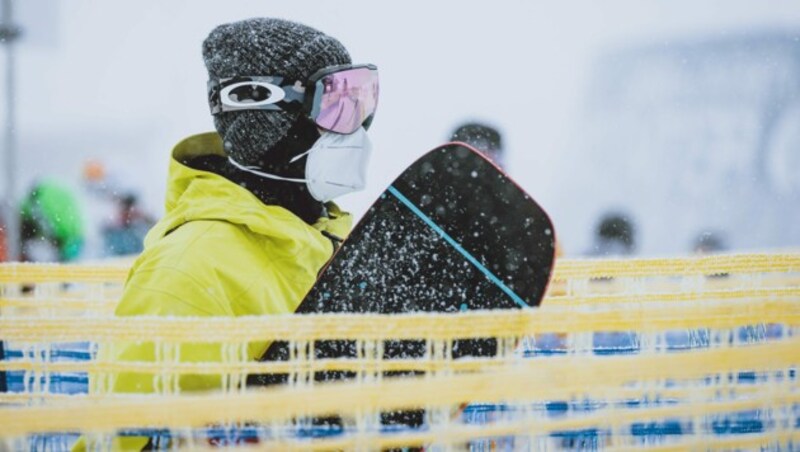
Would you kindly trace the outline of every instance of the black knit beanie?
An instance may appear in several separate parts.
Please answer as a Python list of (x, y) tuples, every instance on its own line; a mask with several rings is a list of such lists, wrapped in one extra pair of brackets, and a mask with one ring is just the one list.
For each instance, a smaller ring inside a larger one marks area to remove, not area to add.
[[(203, 42), (203, 56), (210, 80), (238, 76), (281, 76), (290, 80), (304, 80), (320, 69), (330, 66), (351, 63), (349, 53), (339, 41), (311, 27), (285, 20), (270, 18), (255, 18), (217, 26)], [(220, 113), (214, 116), (215, 127), (222, 138), (227, 154), (242, 165), (268, 168), (271, 157), (268, 152), (285, 137), (293, 126), (303, 119), (300, 112), (247, 110)]]

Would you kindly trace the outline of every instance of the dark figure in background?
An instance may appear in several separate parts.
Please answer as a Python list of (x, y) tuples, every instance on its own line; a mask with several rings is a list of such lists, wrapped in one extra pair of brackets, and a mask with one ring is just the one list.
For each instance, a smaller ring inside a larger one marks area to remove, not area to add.
[[(697, 256), (718, 254), (727, 250), (727, 246), (721, 234), (717, 232), (703, 231), (696, 238), (692, 246), (691, 252)], [(729, 277), (730, 274), (724, 272), (706, 275), (709, 278), (717, 280)]]
[[(604, 214), (596, 226), (595, 237), (595, 242), (589, 254), (594, 257), (612, 258), (629, 257), (635, 253), (636, 247), (636, 230), (631, 216), (621, 211), (612, 211)], [(593, 333), (593, 346), (594, 354), (601, 355), (627, 354), (636, 353), (640, 345), (637, 333), (630, 331), (603, 331)], [(613, 278), (594, 278), (592, 282), (605, 283), (613, 282)]]
[(109, 255), (118, 256), (139, 254), (143, 248), (144, 237), (155, 223), (154, 219), (149, 216), (139, 207), (138, 198), (132, 192), (117, 198), (117, 210), (114, 223), (106, 226), (103, 230), (104, 245)]
[(704, 231), (697, 236), (692, 247), (692, 252), (696, 254), (715, 254), (726, 250), (727, 247), (721, 235), (721, 234), (709, 231)]
[(465, 143), (480, 151), (498, 166), (503, 168), (505, 164), (504, 159), (504, 151), (501, 134), (497, 129), (484, 123), (473, 122), (469, 122), (461, 125), (456, 128), (451, 135), (450, 141), (457, 141)]
[(635, 232), (635, 227), (631, 217), (627, 214), (620, 212), (609, 212), (602, 217), (596, 228), (595, 242), (589, 255), (599, 257), (629, 256), (634, 254), (636, 249)]

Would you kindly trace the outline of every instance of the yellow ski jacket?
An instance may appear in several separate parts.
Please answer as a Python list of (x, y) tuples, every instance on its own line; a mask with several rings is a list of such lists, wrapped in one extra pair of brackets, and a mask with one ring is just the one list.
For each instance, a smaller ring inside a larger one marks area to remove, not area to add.
[[(215, 132), (188, 137), (174, 148), (170, 162), (165, 215), (146, 236), (144, 250), (135, 262), (128, 276), (121, 299), (115, 310), (116, 316), (236, 316), (292, 313), (316, 280), (317, 274), (334, 252), (333, 243), (321, 233), (326, 231), (340, 237), (346, 236), (352, 225), (352, 217), (330, 202), (327, 206), (329, 216), (310, 226), (285, 208), (264, 204), (246, 189), (214, 173), (194, 169), (180, 163), (187, 158), (211, 153), (224, 155), (220, 138)], [(90, 390), (94, 392), (139, 393), (161, 392), (176, 382), (159, 381), (150, 373), (122, 373), (109, 376), (94, 375), (90, 380)], [(156, 361), (155, 343), (120, 343), (100, 347), (97, 358), (108, 361)], [(226, 354), (222, 344), (197, 343), (180, 345), (179, 356), (180, 362), (222, 362)], [(182, 375), (177, 382), (181, 391), (221, 389), (223, 377), (216, 375)], [(115, 438), (113, 449), (139, 450), (147, 444), (146, 437)], [(259, 358), (269, 345), (266, 341), (248, 344), (248, 354), (251, 361)], [(85, 444), (83, 437), (73, 450), (84, 450)]]

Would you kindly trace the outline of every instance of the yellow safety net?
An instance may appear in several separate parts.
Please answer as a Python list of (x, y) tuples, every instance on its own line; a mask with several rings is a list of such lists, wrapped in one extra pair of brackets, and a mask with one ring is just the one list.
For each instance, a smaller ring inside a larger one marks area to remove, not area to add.
[[(129, 268), (122, 266), (0, 264), (0, 336), (7, 354), (0, 367), (7, 375), (8, 391), (0, 394), (0, 449), (65, 448), (81, 433), (102, 446), (118, 435), (149, 435), (159, 447), (196, 450), (217, 446), (285, 450), (378, 450), (422, 445), (428, 449), (529, 450), (594, 449), (613, 450), (754, 449), (790, 450), (800, 445), (800, 394), (797, 374), (800, 352), (800, 253), (771, 253), (664, 259), (560, 260), (541, 308), (531, 310), (435, 314), (371, 315), (318, 315), (229, 318), (115, 318), (112, 311)], [(139, 396), (86, 391), (88, 375), (110, 376), (122, 372), (152, 373), (158, 392)], [(96, 346), (116, 341), (155, 342), (160, 359), (155, 362), (113, 362), (95, 359)], [(227, 350), (223, 363), (186, 363), (177, 358), (179, 343), (218, 342)], [(248, 342), (288, 340), (290, 360), (262, 364), (243, 359)], [(453, 341), (474, 338), (494, 338), (498, 347), (495, 357), (455, 359)], [(181, 392), (176, 377), (187, 374), (223, 374), (224, 390), (212, 393)], [(316, 359), (315, 340), (354, 340), (358, 352), (355, 358)], [(422, 340), (426, 351), (421, 358), (384, 359), (385, 340)], [(247, 374), (288, 373), (288, 384), (264, 389), (245, 388)], [(420, 412), (424, 422), (421, 428), (403, 428), (385, 423), (386, 412)], [(314, 381), (315, 371), (350, 371), (349, 380), (325, 383)], [(335, 428), (317, 421), (336, 418)], [(389, 378), (385, 372), (401, 372), (407, 376)]]

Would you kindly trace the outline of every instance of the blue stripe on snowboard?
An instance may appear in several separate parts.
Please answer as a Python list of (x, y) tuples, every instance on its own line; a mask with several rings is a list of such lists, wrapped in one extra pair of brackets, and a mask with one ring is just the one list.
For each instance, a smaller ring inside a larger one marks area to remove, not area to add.
[(404, 204), (458, 251), (470, 262), (519, 305), (522, 307), (529, 307), (529, 305), (509, 288), (496, 276), (483, 265), (457, 242), (430, 218), (426, 215), (398, 190), (394, 186), (389, 186), (388, 191)]

